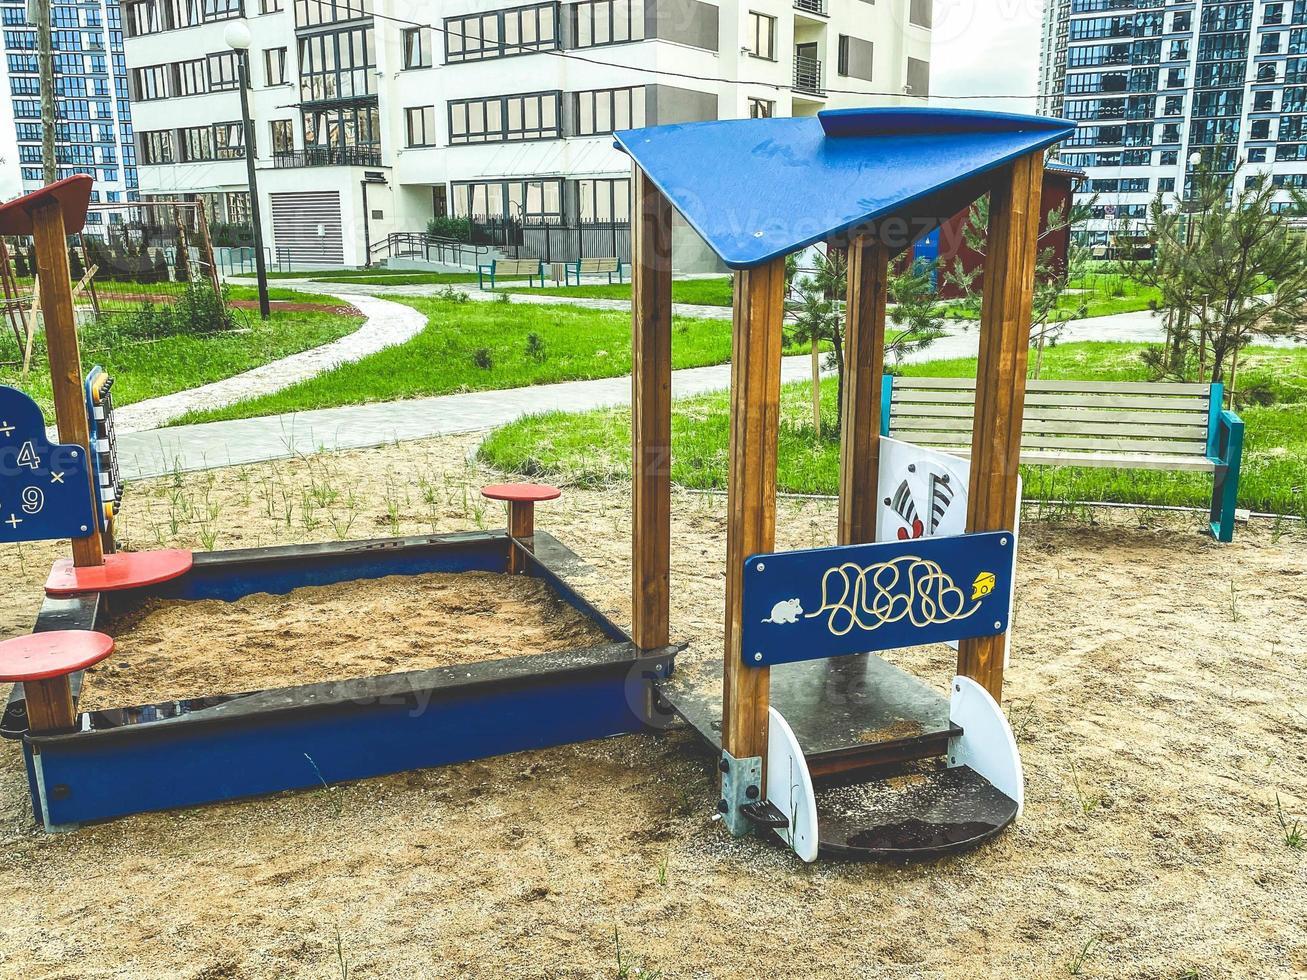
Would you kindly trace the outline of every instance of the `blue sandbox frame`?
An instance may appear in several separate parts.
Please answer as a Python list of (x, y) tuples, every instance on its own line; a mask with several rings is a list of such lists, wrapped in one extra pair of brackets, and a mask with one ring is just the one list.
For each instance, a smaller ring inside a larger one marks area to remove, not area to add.
[[(644, 652), (564, 580), (581, 566), (575, 555), (546, 533), (518, 542), (501, 531), (200, 554), (191, 573), (171, 583), (112, 595), (118, 612), (149, 598), (229, 600), (258, 592), (285, 593), (299, 587), (402, 574), (472, 571), (507, 572), (510, 549), (519, 547), (527, 557), (526, 574), (543, 579), (560, 598), (585, 614), (611, 642), (591, 647), (443, 668), (78, 714), (76, 731), (36, 736), (27, 733), (25, 707), (17, 687), (0, 724), (0, 733), (22, 740), (34, 811), (47, 831), (136, 813), (213, 803), (660, 728), (653, 682), (671, 675), (676, 647)], [(103, 622), (108, 604), (100, 593), (60, 600), (46, 599), (35, 630), (93, 628)]]

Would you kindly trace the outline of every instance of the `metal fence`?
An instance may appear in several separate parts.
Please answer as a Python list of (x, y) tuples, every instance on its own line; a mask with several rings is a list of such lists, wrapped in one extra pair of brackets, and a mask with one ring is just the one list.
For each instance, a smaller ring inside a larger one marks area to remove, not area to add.
[(546, 262), (566, 262), (585, 257), (615, 257), (628, 264), (631, 257), (631, 234), (629, 222), (545, 221), (473, 217), (471, 221), (473, 243), (495, 247), (514, 257), (538, 258)]

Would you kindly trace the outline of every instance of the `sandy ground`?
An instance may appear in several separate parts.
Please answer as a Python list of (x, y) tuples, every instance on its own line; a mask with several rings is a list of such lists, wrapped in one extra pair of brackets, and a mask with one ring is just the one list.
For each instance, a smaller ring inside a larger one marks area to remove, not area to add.
[[(0, 976), (45, 977), (949, 977), (1291, 977), (1307, 972), (1307, 852), (1288, 846), (1276, 815), (1277, 793), (1288, 821), (1307, 817), (1307, 536), (1267, 524), (1240, 528), (1234, 545), (1214, 545), (1193, 518), (1026, 511), (1023, 525), (1015, 647), (1004, 698), (1026, 762), (1027, 807), (1020, 823), (980, 851), (914, 867), (800, 863), (756, 839), (731, 840), (713, 820), (709, 759), (685, 730), (592, 743), (192, 811), (142, 815), (53, 837), (35, 833), (18, 746), (0, 743), (0, 843), (6, 886), (0, 905)], [(197, 475), (135, 487), (126, 501), (125, 534), (134, 546), (225, 547), (501, 526), (502, 514), (474, 494), (487, 476), (464, 463), (472, 438), (452, 439)], [(724, 501), (685, 493), (673, 502), (673, 632), (693, 642), (690, 659), (718, 655), (723, 593)], [(618, 622), (628, 621), (629, 499), (625, 492), (573, 491), (540, 509), (537, 520), (596, 566), (589, 595)], [(62, 545), (1, 548), (0, 637), (29, 629), (49, 564)], [(783, 501), (778, 547), (830, 543), (836, 518), (830, 503)], [(943, 686), (950, 674), (946, 658), (929, 650), (904, 661)]]
[(80, 704), (83, 710), (139, 705), (216, 694), (228, 694), (446, 666), (607, 643), (604, 633), (538, 579), (471, 572), (401, 576), (295, 589), (287, 595), (254, 594), (235, 601), (153, 601), (109, 624), (108, 631), (117, 641), (114, 655), (86, 674)]

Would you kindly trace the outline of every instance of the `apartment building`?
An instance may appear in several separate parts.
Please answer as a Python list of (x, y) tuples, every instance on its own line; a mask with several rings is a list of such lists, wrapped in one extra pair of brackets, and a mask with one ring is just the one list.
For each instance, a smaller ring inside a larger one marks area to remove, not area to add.
[[(74, 2), (55, 2), (52, 7), (52, 43), (54, 54), (57, 170), (60, 178), (85, 172), (95, 178), (96, 186), (87, 218), (87, 231), (93, 233), (123, 220), (123, 209), (106, 206), (136, 200), (138, 182), (120, 10), (117, 0), (78, 0)], [(36, 29), (29, 21), (26, 3), (6, 0), (0, 4), (4, 47), (3, 84), (9, 96), (13, 130), (5, 134), (2, 152), (9, 174), (4, 186), (13, 193), (23, 193), (43, 187), (41, 111)]]
[(1092, 243), (1107, 243), (1115, 226), (1142, 223), (1155, 193), (1182, 203), (1192, 178), (1194, 155), (1207, 167), (1234, 174), (1236, 192), (1259, 172), (1268, 172), (1281, 191), (1276, 206), (1290, 207), (1289, 188), (1307, 188), (1307, 0), (1134, 0), (1053, 0), (1045, 9), (1044, 37), (1050, 39), (1047, 57), (1041, 57), (1041, 92), (1061, 101), (1040, 106), (1080, 122), (1078, 131), (1060, 146), (1060, 160), (1087, 172), (1080, 199), (1096, 195), (1090, 223), (1083, 237)]
[(387, 0), (126, 0), (123, 15), (144, 195), (196, 195), (219, 221), (243, 221), (249, 209), (234, 55), (222, 40), (227, 20), (245, 18), (253, 36), (251, 105), (266, 246), (300, 263), (362, 264), (367, 247), (394, 231), (422, 231), (433, 216), (457, 216), (532, 224), (626, 223), (630, 213), (630, 162), (612, 146), (616, 129), (705, 119), (814, 113), (829, 106), (914, 104), (928, 95), (931, 0), (561, 0), (510, 6), (466, 0), (418, 4)]

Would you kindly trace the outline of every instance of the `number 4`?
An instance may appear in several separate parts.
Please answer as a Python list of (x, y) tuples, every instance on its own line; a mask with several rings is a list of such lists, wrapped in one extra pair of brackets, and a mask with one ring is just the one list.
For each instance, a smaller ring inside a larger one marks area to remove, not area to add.
[(26, 466), (34, 470), (40, 467), (41, 461), (35, 450), (32, 441), (25, 441), (18, 454), (16, 462), (20, 466)]

